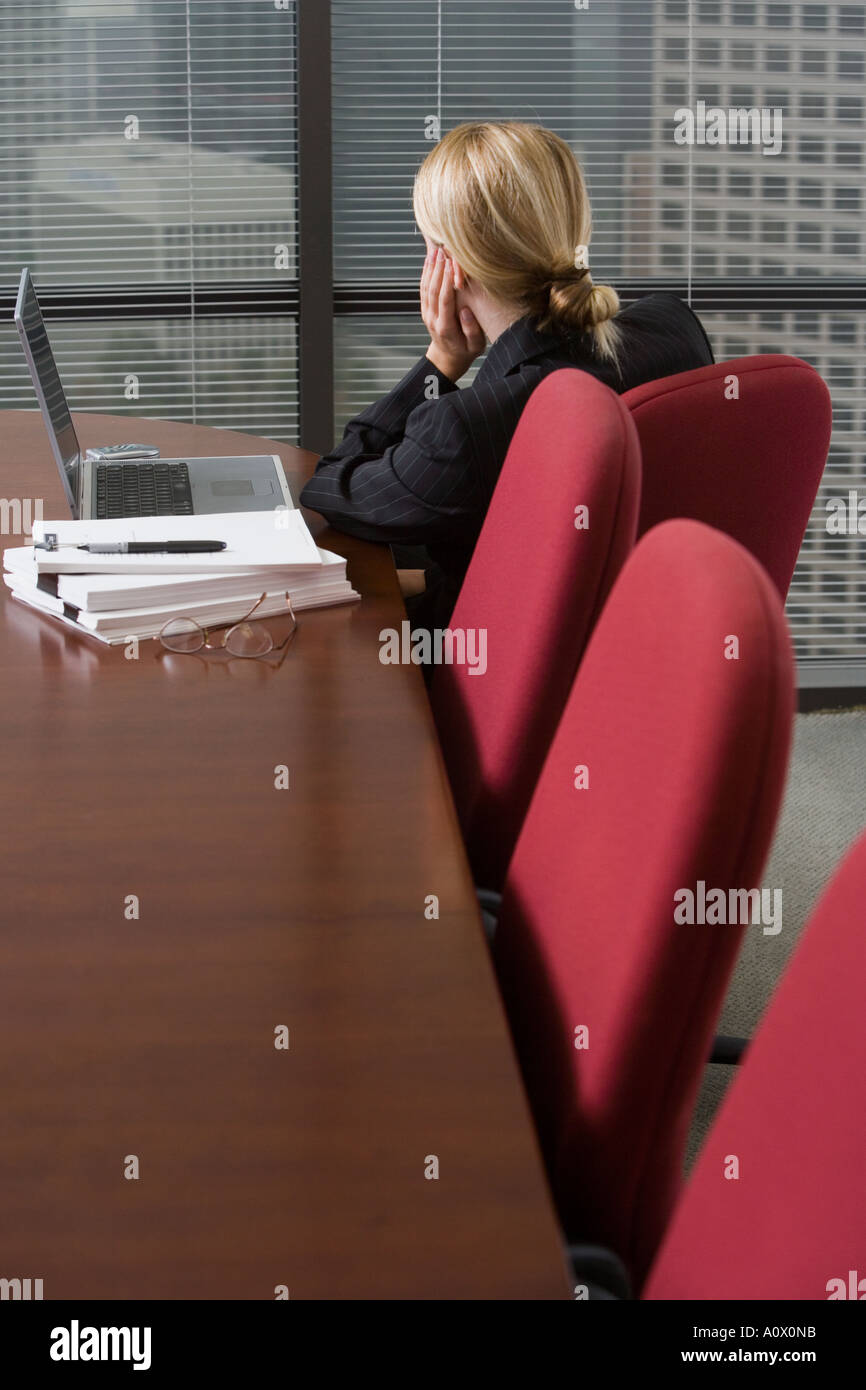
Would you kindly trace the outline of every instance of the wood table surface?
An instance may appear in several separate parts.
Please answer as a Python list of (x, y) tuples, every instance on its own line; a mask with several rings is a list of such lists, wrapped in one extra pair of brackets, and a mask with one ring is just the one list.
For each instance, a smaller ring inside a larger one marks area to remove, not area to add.
[[(561, 1244), (482, 929), (419, 669), (379, 663), (379, 632), (405, 617), (388, 550), (340, 536), (309, 514), (318, 542), (345, 555), (362, 603), (300, 614), (298, 634), (283, 664), (166, 655), (155, 641), (142, 643), (138, 660), (76, 634), (4, 595), (0, 609), (0, 705), (3, 733), (2, 922), (0, 957), (0, 1278), (42, 1278), (45, 1299), (272, 1299), (281, 1284), (293, 1299), (551, 1299), (569, 1297)], [(282, 443), (171, 422), (77, 415), (81, 446), (140, 436), (169, 455), (279, 453), (296, 496), (315, 458)], [(68, 515), (39, 413), (0, 413), (0, 491), (6, 499), (42, 498), (45, 519)], [(428, 894), (439, 898), (439, 920), (424, 917)], [(289, 768), (289, 790), (274, 786), (280, 765)], [(274, 1047), (278, 1027), (289, 1029), (288, 1050)], [(129, 895), (139, 898), (138, 920), (129, 917)]]

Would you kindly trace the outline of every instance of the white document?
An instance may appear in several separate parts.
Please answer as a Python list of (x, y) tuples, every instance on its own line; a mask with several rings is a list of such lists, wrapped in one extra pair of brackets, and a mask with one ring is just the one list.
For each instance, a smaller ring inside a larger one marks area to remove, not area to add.
[[(62, 599), (54, 597), (8, 573), (3, 576), (15, 599), (58, 617), (64, 617), (73, 624), (107, 640), (119, 640), (132, 635), (145, 639), (157, 636), (167, 621), (180, 616), (194, 619), (203, 627), (213, 626), (220, 627), (243, 618), (260, 597), (259, 593), (193, 604), (181, 615), (173, 605), (163, 608), (125, 610), (116, 612), (88, 613), (66, 607)], [(312, 590), (304, 587), (292, 594), (293, 609), (298, 613), (311, 609), (329, 607), (357, 600), (361, 597), (344, 581), (315, 585)], [(282, 617), (287, 613), (285, 595), (282, 591), (268, 595), (256, 610), (255, 618)]]
[[(179, 516), (154, 516), (114, 519), (35, 521), (32, 530), (34, 542), (43, 542), (46, 534), (55, 534), (59, 549), (54, 551), (34, 547), (36, 566), (39, 574), (169, 574), (176, 576), (207, 573), (214, 576), (272, 569), (287, 570), (322, 566), (321, 557), (300, 510), (279, 508), (270, 511)], [(100, 555), (76, 548), (89, 543), (152, 542), (206, 539), (227, 542), (225, 551), (191, 554)]]
[[(158, 574), (59, 574), (55, 575), (58, 597), (79, 608), (92, 612), (204, 601), (253, 592), (273, 591), (289, 589), (294, 593), (298, 587), (333, 583), (335, 577), (345, 582), (346, 560), (332, 552), (318, 548), (318, 563), (284, 569), (248, 570), (236, 573)], [(35, 586), (39, 577), (33, 546), (7, 548), (3, 553), (3, 565), (15, 584)]]

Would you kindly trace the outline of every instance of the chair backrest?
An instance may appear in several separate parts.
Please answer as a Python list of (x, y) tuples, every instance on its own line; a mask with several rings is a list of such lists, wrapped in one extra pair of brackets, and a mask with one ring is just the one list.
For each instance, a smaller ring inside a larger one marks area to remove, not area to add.
[(746, 906), (728, 895), (758, 885), (783, 789), (794, 701), (792, 656), (779, 596), (760, 565), (732, 539), (697, 522), (667, 522), (641, 539), (616, 583), (588, 648), (540, 777), (508, 873), (494, 949), (500, 982), (560, 1214), (569, 1239), (605, 1244), (622, 1257), (639, 1287), (677, 1194), (689, 1118), (743, 927), (722, 922)]
[(866, 1298), (866, 1110), (862, 1097), (866, 1060), (863, 996), (866, 962), (864, 923), (866, 895), (866, 834), (845, 859), (815, 911), (709, 1133), (648, 1280), (644, 1296), (649, 1299), (802, 1300)]
[(477, 883), (498, 890), (539, 772), (595, 619), (634, 541), (639, 503), (640, 465), (636, 431), (620, 397), (589, 374), (566, 368), (546, 377), (532, 393), (517, 426), (451, 620), (451, 629), (486, 629), (487, 667), (482, 676), (459, 664), (436, 668), (431, 688), (431, 700), (464, 837)]
[(780, 355), (765, 355), (728, 361), (647, 383), (622, 396), (635, 420), (641, 444), (643, 475), (639, 536), (666, 519), (685, 516), (717, 527), (742, 543), (764, 566), (785, 598), (827, 458), (831, 428), (831, 405), (828, 390), (815, 369), (799, 359)]

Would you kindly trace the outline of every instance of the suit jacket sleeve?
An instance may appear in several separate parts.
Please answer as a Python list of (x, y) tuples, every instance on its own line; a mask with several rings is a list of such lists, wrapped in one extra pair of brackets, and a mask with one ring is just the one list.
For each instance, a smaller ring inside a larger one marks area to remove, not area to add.
[[(340, 445), (318, 462), (315, 474), (301, 492), (300, 503), (321, 513), (335, 528), (365, 540), (420, 545), (442, 538), (452, 542), (476, 536), (482, 509), (471, 430), (461, 405), (459, 389), (424, 357), (393, 390), (349, 422)], [(430, 376), (438, 380), (438, 398), (425, 399)]]

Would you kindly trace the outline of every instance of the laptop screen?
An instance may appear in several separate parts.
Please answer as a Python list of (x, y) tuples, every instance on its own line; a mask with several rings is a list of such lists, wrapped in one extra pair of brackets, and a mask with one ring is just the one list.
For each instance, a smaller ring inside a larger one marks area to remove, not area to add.
[(14, 316), (33, 382), (73, 515), (77, 517), (79, 509), (80, 448), (46, 331), (40, 307), (29, 272), (26, 267), (22, 272)]

